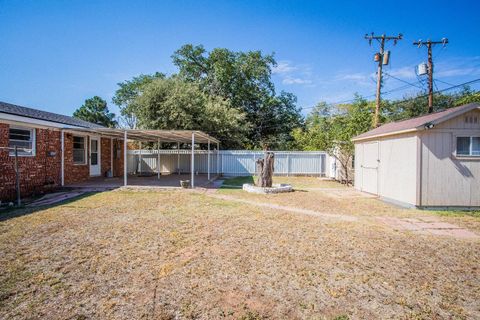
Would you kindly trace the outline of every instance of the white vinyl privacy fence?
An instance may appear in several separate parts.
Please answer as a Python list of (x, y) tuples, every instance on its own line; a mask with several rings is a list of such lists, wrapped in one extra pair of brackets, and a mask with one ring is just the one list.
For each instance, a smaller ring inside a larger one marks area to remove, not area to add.
[[(163, 173), (190, 173), (191, 163), (191, 150), (129, 150), (127, 159), (128, 173), (153, 173), (159, 170)], [(275, 175), (309, 175), (324, 176), (326, 172), (328, 157), (326, 153), (321, 151), (274, 151), (275, 157), (274, 171)], [(225, 176), (245, 176), (255, 174), (256, 166), (255, 161), (264, 156), (263, 151), (222, 150), (217, 153), (216, 149), (210, 152), (210, 172), (213, 174), (222, 174)], [(208, 154), (206, 150), (197, 150), (195, 153), (195, 173), (207, 173), (208, 163)], [(158, 153), (160, 153), (160, 166), (158, 166)]]

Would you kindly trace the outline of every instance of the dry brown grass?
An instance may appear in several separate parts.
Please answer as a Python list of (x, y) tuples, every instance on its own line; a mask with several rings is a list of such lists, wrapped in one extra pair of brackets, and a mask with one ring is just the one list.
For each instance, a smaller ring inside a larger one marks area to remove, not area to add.
[[(372, 196), (366, 196), (362, 193), (356, 191), (351, 187), (346, 186), (334, 181), (310, 177), (274, 177), (274, 183), (288, 183), (293, 185), (296, 191), (291, 193), (283, 194), (267, 194), (269, 195), (246, 193), (240, 189), (230, 188), (222, 188), (218, 193), (238, 198), (262, 202), (272, 203), (284, 206), (288, 206), (324, 212), (333, 212), (348, 215), (368, 217), (385, 216), (392, 216), (405, 218), (423, 216), (430, 216), (441, 217), (445, 220), (476, 231), (480, 233), (480, 213), (474, 216), (460, 212), (435, 212), (423, 210), (406, 209), (394, 206), (378, 200)], [(229, 185), (229, 179), (225, 182)]]
[(462, 240), (396, 232), (365, 218), (351, 223), (281, 212), (213, 198), (205, 194), (179, 191), (148, 192), (118, 191), (93, 195), (67, 204), (10, 218), (0, 223), (0, 318), (25, 319), (223, 319), (332, 319), (340, 315), (349, 315), (350, 319), (468, 319), (479, 318), (480, 276), (480, 245), (478, 240)]

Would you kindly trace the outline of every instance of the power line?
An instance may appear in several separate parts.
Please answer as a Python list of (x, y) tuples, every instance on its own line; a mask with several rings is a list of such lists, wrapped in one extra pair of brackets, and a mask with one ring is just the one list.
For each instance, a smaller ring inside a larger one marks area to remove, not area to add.
[(396, 77), (386, 72), (385, 73), (386, 75), (398, 81), (408, 84), (408, 85), (422, 89), (424, 88), (420, 86), (404, 80)]
[(428, 39), (425, 43), (421, 40), (413, 42), (413, 45), (417, 45), (419, 48), (423, 46), (427, 47), (428, 59), (428, 66), (427, 70), (428, 76), (428, 98), (429, 96), (428, 103), (428, 113), (433, 113), (433, 85), (434, 87), (433, 78), (433, 65), (432, 48), (434, 45), (441, 44), (445, 47), (448, 42), (448, 38), (444, 38), (439, 41), (432, 41)]
[(455, 86), (455, 85), (448, 82), (443, 81), (439, 79), (436, 79), (435, 81), (443, 83), (450, 86)]
[[(436, 91), (433, 93), (436, 94), (441, 93), (447, 91), (461, 87), (462, 87), (478, 82), (480, 82), (480, 78), (466, 82)], [(422, 95), (394, 102), (394, 104), (398, 104), (408, 102), (416, 99), (423, 98), (429, 96), (429, 93)]]
[(375, 61), (378, 61), (377, 74), (376, 102), (375, 113), (373, 121), (373, 126), (377, 127), (379, 123), (379, 118), (381, 97), (382, 75), (382, 68), (384, 64), (388, 66), (389, 55), (389, 51), (384, 52), (385, 43), (393, 39), (394, 45), (404, 37), (401, 33), (397, 36), (386, 36), (384, 33), (380, 36), (375, 36), (373, 32), (370, 35), (366, 34), (365, 37), (369, 42), (370, 46), (373, 40), (377, 40), (380, 44), (380, 48), (379, 53), (375, 53)]
[[(451, 90), (453, 89), (480, 82), (480, 78), (473, 80), (456, 85), (451, 86), (440, 90), (435, 91), (434, 94), (436, 94)], [(417, 96), (407, 99), (391, 102), (394, 104), (398, 104), (408, 102), (417, 99), (426, 97), (429, 95), (428, 93), (423, 95)], [(384, 92), (383, 94), (387, 95), (391, 93), (405, 89), (410, 87), (410, 85), (406, 85), (401, 87), (400, 87)], [(354, 99), (345, 100), (336, 102), (328, 103), (328, 105), (333, 106), (339, 105), (355, 101), (355, 97)], [(277, 128), (282, 126), (274, 123), (274, 125), (262, 126), (263, 129), (270, 128)], [(210, 131), (207, 133), (225, 133), (218, 131)], [(363, 96), (360, 98), (366, 98), (373, 97), (376, 95), (372, 95), (368, 96)], [(312, 109), (316, 106), (309, 107), (303, 108), (303, 110), (308, 109)]]

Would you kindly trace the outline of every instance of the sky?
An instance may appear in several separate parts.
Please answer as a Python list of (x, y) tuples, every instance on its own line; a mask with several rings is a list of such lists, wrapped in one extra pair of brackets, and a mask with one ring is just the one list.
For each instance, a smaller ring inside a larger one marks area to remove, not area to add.
[[(387, 43), (386, 49), (391, 51), (390, 65), (384, 67), (385, 75), (384, 97), (392, 99), (414, 94), (426, 88), (425, 79), (416, 77), (415, 66), (426, 60), (427, 51), (412, 44), (416, 40), (449, 38), (447, 46), (436, 46), (433, 53), (436, 88), (441, 89), (480, 78), (480, 29), (478, 16), (480, 1), (381, 1), (376, 6), (374, 1), (239, 1), (74, 1), (43, 1), (0, 0), (0, 101), (8, 102), (63, 114), (70, 115), (88, 98), (97, 95), (108, 101), (110, 109), (118, 114), (119, 110), (111, 101), (118, 83), (137, 75), (161, 72), (172, 74), (177, 71), (171, 60), (172, 53), (186, 43), (202, 44), (208, 50), (221, 47), (236, 51), (260, 50), (266, 54), (274, 53), (278, 65), (272, 70), (277, 92), (284, 90), (295, 94), (305, 115), (319, 101), (336, 103), (352, 99), (355, 93), (374, 99), (376, 66), (372, 57), (378, 50), (378, 43), (369, 44), (363, 37), (367, 33), (394, 35), (403, 34), (403, 39), (394, 46), (393, 42)], [(471, 88), (480, 89), (477, 82)]]

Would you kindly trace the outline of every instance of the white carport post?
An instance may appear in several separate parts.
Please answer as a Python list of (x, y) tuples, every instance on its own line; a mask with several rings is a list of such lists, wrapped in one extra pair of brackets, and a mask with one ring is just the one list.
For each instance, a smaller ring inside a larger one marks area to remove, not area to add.
[(217, 141), (217, 171), (216, 169), (217, 173), (217, 177), (220, 173), (220, 158), (219, 154), (220, 156), (219, 152), (220, 152), (219, 148), (219, 144)]
[(180, 144), (181, 143), (177, 142), (177, 167), (178, 175), (182, 174), (180, 172)]
[(160, 155), (160, 139), (158, 139), (157, 150), (158, 154), (157, 152), (157, 172), (158, 170), (157, 176), (159, 180), (160, 178), (161, 172)]
[(127, 130), (125, 130), (124, 133), (124, 186), (127, 186), (127, 136)]
[(65, 135), (64, 130), (61, 130), (61, 186), (64, 186), (65, 181), (64, 170), (64, 166), (65, 160), (64, 162), (65, 150)]
[(208, 144), (207, 161), (207, 179), (210, 180), (210, 140), (208, 140)]
[(194, 172), (195, 168), (194, 159), (194, 155), (195, 145), (194, 147), (195, 139), (195, 135), (196, 134), (192, 133), (191, 150), (191, 184), (192, 190), (194, 187)]
[(143, 170), (142, 163), (142, 143), (140, 140), (139, 145), (139, 152), (140, 150), (139, 157), (139, 173), (141, 176), (142, 172), (142, 168)]

